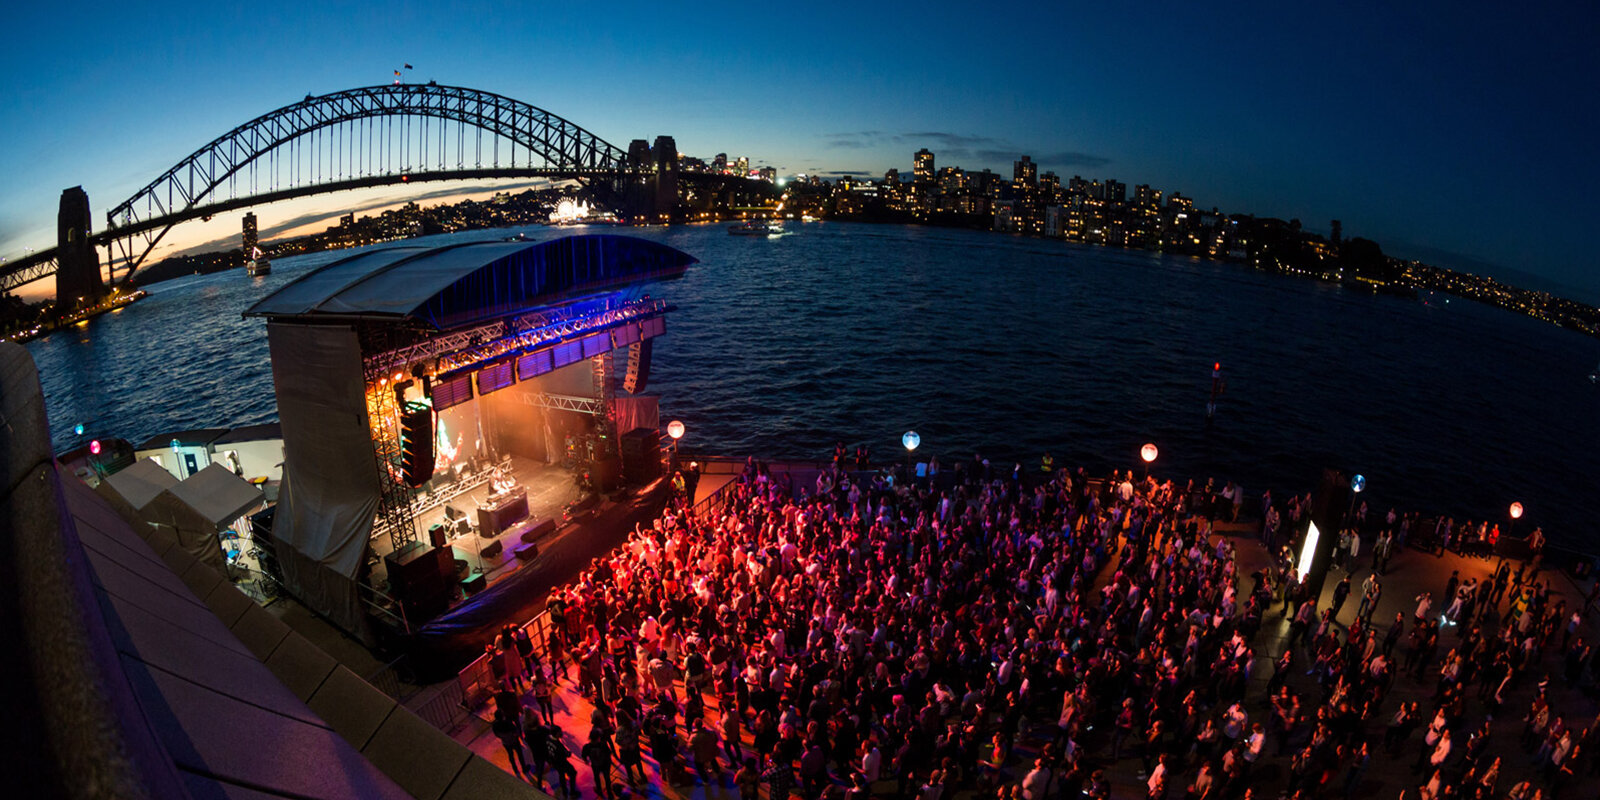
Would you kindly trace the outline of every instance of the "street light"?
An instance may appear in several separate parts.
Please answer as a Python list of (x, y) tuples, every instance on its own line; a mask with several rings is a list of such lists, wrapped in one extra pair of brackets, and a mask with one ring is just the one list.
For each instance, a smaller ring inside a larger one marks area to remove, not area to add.
[(907, 481), (910, 482), (912, 475), (911, 469), (912, 461), (912, 452), (921, 444), (921, 436), (914, 431), (908, 431), (902, 435), (901, 441), (907, 452)]
[(1523, 515), (1524, 507), (1520, 502), (1512, 502), (1509, 508), (1510, 517), (1514, 520), (1518, 519)]
[(1364, 490), (1366, 484), (1366, 480), (1364, 476), (1358, 473), (1352, 476), (1350, 483), (1350, 487), (1352, 492), (1349, 507), (1345, 519), (1345, 528), (1351, 527), (1355, 504), (1356, 500), (1356, 496)]
[(1140, 456), (1145, 465), (1144, 470), (1144, 476), (1147, 480), (1149, 466), (1157, 457), (1159, 453), (1157, 446), (1152, 443), (1145, 443), (1140, 450)]
[(673, 447), (675, 453), (678, 447), (678, 441), (682, 438), (686, 431), (686, 426), (681, 421), (673, 420), (667, 424), (667, 433), (673, 440)]

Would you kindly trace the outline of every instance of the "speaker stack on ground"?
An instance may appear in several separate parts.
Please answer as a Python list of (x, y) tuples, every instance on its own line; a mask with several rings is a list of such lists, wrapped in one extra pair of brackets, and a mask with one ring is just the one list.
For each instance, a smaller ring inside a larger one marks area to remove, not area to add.
[(641, 427), (623, 434), (619, 437), (619, 446), (622, 462), (623, 478), (629, 485), (643, 485), (661, 476), (661, 455), (659, 434), (655, 429)]
[(446, 610), (453, 596), (456, 583), (456, 566), (452, 551), (449, 547), (437, 547), (418, 541), (409, 544), (385, 557), (390, 592), (404, 607), (408, 622), (415, 624), (431, 619)]

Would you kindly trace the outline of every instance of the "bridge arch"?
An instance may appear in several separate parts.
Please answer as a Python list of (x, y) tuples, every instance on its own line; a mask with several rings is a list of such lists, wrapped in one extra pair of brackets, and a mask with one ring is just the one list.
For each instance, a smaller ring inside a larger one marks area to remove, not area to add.
[[(539, 167), (483, 170), (478, 162), (471, 168), (448, 169), (442, 144), (438, 163), (429, 163), (425, 152), (416, 164), (397, 165), (401, 171), (415, 167), (421, 178), (433, 180), (507, 175), (565, 177), (611, 177), (628, 170), (626, 153), (578, 125), (538, 107), (487, 91), (429, 83), (371, 86), (311, 97), (249, 120), (194, 152), (107, 213), (108, 228), (98, 238), (121, 248), (124, 272), (134, 272), (169, 230), (179, 222), (256, 203), (319, 192), (391, 182), (370, 175), (325, 181), (318, 176), (306, 183), (244, 197), (220, 198), (218, 190), (283, 149), (322, 132), (371, 120), (439, 120), (484, 132), (508, 141), (543, 160)], [(382, 165), (385, 175), (395, 175), (397, 164)], [(428, 129), (422, 127), (421, 148), (426, 150)], [(407, 134), (401, 131), (402, 154)]]

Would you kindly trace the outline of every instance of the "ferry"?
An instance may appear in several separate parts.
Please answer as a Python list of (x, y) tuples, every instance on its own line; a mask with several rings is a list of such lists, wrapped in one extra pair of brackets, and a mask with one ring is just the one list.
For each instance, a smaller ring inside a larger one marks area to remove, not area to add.
[(254, 277), (264, 276), (270, 274), (270, 261), (262, 251), (258, 248), (252, 248), (251, 256), (245, 265), (247, 276)]
[(749, 220), (737, 225), (731, 226), (727, 229), (731, 235), (763, 236), (780, 235), (785, 232), (781, 223), (759, 220)]

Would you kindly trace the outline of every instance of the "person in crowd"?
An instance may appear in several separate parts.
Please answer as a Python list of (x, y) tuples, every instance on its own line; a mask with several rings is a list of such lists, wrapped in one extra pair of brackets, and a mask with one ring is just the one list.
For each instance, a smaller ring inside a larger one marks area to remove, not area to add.
[[(606, 756), (585, 746), (586, 762), (620, 763), (629, 784), (647, 778), (639, 742), (647, 741), (663, 783), (689, 783), (687, 756), (699, 781), (725, 780), (720, 758), (727, 757), (741, 800), (757, 800), (764, 782), (773, 800), (857, 797), (882, 792), (932, 800), (981, 789), (983, 798), (1166, 796), (1168, 786), (1186, 787), (1186, 797), (1242, 797), (1262, 775), (1278, 775), (1302, 795), (1358, 792), (1369, 767), (1416, 745), (1418, 774), (1470, 775), (1481, 786), (1490, 762), (1477, 735), (1460, 748), (1491, 702), (1520, 704), (1547, 670), (1573, 687), (1589, 680), (1593, 658), (1548, 587), (1506, 577), (1516, 611), (1502, 620), (1487, 587), (1462, 598), (1459, 576), (1445, 590), (1459, 625), (1441, 663), (1437, 616), (1429, 593), (1419, 595), (1408, 627), (1406, 596), (1382, 595), (1378, 573), (1412, 568), (1398, 538), (1411, 515), (1374, 520), (1373, 572), (1361, 582), (1361, 608), (1348, 626), (1336, 621), (1361, 563), (1351, 551), (1332, 608), (1319, 609), (1288, 561), (1271, 556), (1244, 570), (1231, 542), (1210, 532), (1208, 517), (1229, 516), (1243, 492), (1229, 481), (1230, 505), (1210, 489), (1069, 468), (996, 470), (977, 455), (938, 479), (912, 482), (856, 470), (846, 452), (814, 479), (783, 480), (754, 458), (733, 482), (698, 507), (671, 506), (552, 595), (546, 657), (517, 652), (544, 723), (556, 719), (539, 686), (559, 681), (569, 651), (596, 712), (591, 719)], [(1529, 756), (1500, 764), (1490, 784), (1587, 776), (1596, 746), (1587, 732), (1553, 729), (1553, 713), (1530, 713)], [(1263, 501), (1263, 519), (1281, 518), (1286, 540), (1303, 535), (1309, 496)], [(576, 792), (556, 748), (560, 732), (539, 741), (565, 792)], [(1274, 664), (1271, 682), (1252, 683), (1262, 659)], [(1137, 767), (1144, 766), (1142, 785), (1114, 785)], [(1384, 630), (1369, 623), (1378, 612), (1396, 616)], [(1267, 616), (1282, 590), (1285, 616)], [(1141, 762), (1117, 765), (1126, 748)]]

